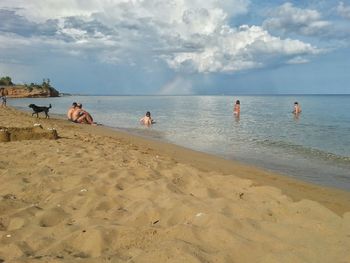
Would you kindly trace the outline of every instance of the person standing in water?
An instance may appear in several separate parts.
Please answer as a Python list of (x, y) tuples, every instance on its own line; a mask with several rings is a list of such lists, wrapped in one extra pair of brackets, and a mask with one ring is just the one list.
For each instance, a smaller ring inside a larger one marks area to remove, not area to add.
[(296, 116), (297, 115), (301, 113), (301, 108), (298, 102), (295, 102), (294, 104), (294, 108), (292, 114), (293, 112)]
[(233, 112), (235, 115), (239, 115), (240, 113), (240, 101), (238, 100), (236, 100), (234, 107)]

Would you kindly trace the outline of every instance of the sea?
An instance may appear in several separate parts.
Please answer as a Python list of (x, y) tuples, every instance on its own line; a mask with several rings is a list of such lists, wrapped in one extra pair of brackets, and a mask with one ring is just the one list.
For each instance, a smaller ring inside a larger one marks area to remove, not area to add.
[[(29, 112), (28, 104), (33, 103), (41, 105), (53, 104), (50, 113), (64, 116), (68, 108), (74, 101), (82, 103), (84, 108), (91, 114), (96, 122), (112, 128), (148, 138), (175, 144), (199, 151), (219, 156), (226, 159), (234, 160), (316, 184), (334, 187), (350, 191), (350, 95), (261, 95), (257, 96), (239, 95), (223, 96), (67, 96), (56, 98), (40, 98), (8, 99), (8, 104)], [(150, 111), (156, 123), (150, 127), (141, 126), (139, 121), (144, 115), (146, 111)], [(238, 98), (241, 103), (241, 113), (238, 117), (233, 114), (233, 104)], [(292, 114), (293, 104), (298, 101), (303, 112), (297, 117)]]

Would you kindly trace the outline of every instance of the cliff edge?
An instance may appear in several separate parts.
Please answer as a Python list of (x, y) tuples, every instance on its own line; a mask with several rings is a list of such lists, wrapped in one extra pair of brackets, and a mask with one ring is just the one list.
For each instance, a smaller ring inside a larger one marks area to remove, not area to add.
[(33, 87), (21, 85), (14, 85), (10, 86), (0, 86), (0, 95), (14, 98), (18, 98), (37, 97), (59, 97), (59, 93), (55, 88), (51, 87)]

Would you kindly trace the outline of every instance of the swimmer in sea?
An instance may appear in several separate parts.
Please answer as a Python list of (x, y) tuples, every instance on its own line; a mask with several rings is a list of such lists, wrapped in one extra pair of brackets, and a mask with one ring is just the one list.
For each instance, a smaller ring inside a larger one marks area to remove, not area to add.
[(148, 126), (155, 123), (155, 122), (151, 117), (151, 113), (148, 111), (144, 117), (140, 119), (140, 123)]

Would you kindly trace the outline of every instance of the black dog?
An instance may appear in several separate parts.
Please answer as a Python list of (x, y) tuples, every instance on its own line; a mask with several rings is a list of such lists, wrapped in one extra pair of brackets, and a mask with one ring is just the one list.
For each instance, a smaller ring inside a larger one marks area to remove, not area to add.
[(38, 119), (38, 113), (43, 112), (45, 113), (46, 117), (46, 118), (50, 118), (49, 117), (48, 113), (50, 108), (52, 107), (50, 103), (49, 106), (50, 107), (42, 106), (38, 106), (34, 104), (30, 104), (29, 107), (32, 108), (34, 112), (32, 113), (32, 117), (35, 113), (36, 114)]

